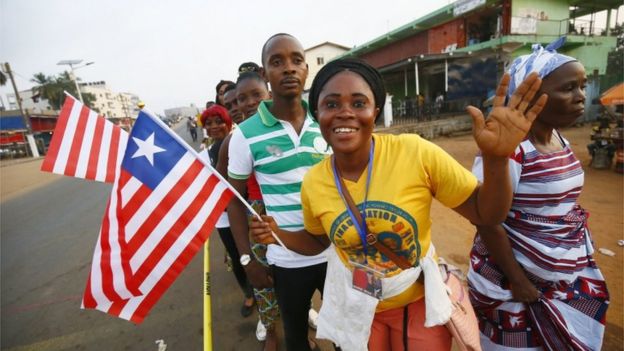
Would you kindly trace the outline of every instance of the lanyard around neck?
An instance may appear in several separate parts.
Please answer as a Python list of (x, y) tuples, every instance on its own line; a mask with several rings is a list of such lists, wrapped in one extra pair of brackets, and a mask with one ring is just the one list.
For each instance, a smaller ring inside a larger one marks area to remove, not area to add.
[(346, 207), (348, 213), (357, 231), (363, 245), (364, 257), (364, 262), (367, 263), (367, 243), (366, 238), (368, 231), (366, 221), (366, 209), (372, 171), (374, 152), (374, 140), (371, 140), (371, 144), (369, 152), (369, 157), (367, 169), (367, 175), (365, 195), (361, 213), (362, 223), (359, 222), (346, 201), (344, 193), (349, 191), (347, 188), (343, 189), (341, 178), (343, 178), (335, 162), (335, 155), (331, 159), (335, 184), (340, 195)]

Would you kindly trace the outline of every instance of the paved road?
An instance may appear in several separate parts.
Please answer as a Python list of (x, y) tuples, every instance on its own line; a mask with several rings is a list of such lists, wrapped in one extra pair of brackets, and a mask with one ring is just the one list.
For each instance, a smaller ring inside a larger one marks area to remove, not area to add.
[[(157, 350), (156, 340), (163, 339), (168, 346), (167, 350), (202, 350), (202, 254), (197, 255), (155, 307), (143, 323), (139, 326), (94, 310), (80, 310), (80, 304), (102, 216), (111, 185), (37, 173), (41, 159), (31, 163), (2, 167), (2, 193), (12, 193), (6, 186), (14, 183), (6, 179), (10, 173), (9, 167), (22, 167), (13, 170), (27, 185), (18, 185), (27, 189), (5, 197), (0, 201), (1, 327), (1, 350)], [(211, 241), (213, 332), (213, 350), (242, 350), (259, 349), (260, 345), (253, 335), (257, 318), (255, 314), (244, 320), (239, 312), (242, 295), (231, 273), (226, 271), (223, 261), (223, 249), (219, 239)], [(190, 136), (179, 123), (180, 134), (187, 140)], [(30, 184), (44, 178), (45, 185)]]

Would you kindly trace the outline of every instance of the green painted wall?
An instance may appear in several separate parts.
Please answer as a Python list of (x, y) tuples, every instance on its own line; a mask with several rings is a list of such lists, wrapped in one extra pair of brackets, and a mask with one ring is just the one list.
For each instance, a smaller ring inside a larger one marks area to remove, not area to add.
[(587, 74), (592, 74), (594, 70), (598, 70), (598, 74), (602, 75), (606, 73), (606, 69), (609, 51), (612, 51), (615, 46), (615, 37), (607, 38), (603, 38), (604, 39), (613, 39), (612, 45), (602, 42), (595, 42), (594, 45), (587, 45), (575, 48), (571, 50), (564, 52), (567, 55), (577, 58), (585, 67)]
[(512, 16), (523, 16), (522, 9), (535, 9), (539, 12), (544, 12), (548, 16), (548, 20), (561, 20), (569, 18), (569, 0), (515, 0), (511, 3), (512, 9)]
[[(569, 36), (567, 43), (562, 50), (558, 50), (560, 53), (577, 58), (585, 67), (588, 74), (593, 73), (594, 70), (598, 70), (598, 74), (602, 75), (606, 73), (608, 53), (614, 49), (616, 44), (616, 37), (593, 37)], [(531, 53), (531, 43), (526, 45), (521, 47), (513, 52), (512, 58)], [(535, 40), (545, 46), (557, 37), (545, 36), (538, 36)]]
[(511, 5), (512, 7), (512, 17), (526, 17), (529, 13), (533, 17), (541, 18), (537, 24), (537, 35), (561, 35), (567, 32), (569, 13), (569, 0), (514, 0)]

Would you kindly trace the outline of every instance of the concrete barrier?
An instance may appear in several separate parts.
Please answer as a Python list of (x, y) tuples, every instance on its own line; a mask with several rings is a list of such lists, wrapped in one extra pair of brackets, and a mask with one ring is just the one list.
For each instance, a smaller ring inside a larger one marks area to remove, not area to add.
[(380, 127), (375, 129), (375, 132), (382, 133), (396, 134), (409, 133), (415, 133), (427, 139), (432, 139), (441, 136), (454, 136), (469, 133), (472, 129), (472, 120), (470, 116), (465, 114), (450, 116), (446, 118), (432, 121), (416, 121), (411, 124), (405, 124), (387, 127)]

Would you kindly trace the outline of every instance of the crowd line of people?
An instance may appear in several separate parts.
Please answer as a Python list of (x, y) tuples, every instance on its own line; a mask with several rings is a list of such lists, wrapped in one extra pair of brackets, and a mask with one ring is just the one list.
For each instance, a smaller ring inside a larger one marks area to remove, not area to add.
[[(452, 336), (446, 326), (451, 314), (438, 306), (445, 303), (436, 250), (431, 238), (431, 205), (434, 198), (472, 223), (476, 232), (467, 276), (470, 301), (476, 313), (482, 350), (600, 350), (609, 298), (604, 278), (592, 258), (593, 248), (586, 213), (576, 202), (583, 186), (583, 169), (559, 129), (573, 124), (583, 113), (586, 78), (584, 67), (576, 59), (556, 52), (561, 40), (544, 48), (536, 44), (532, 53), (516, 59), (501, 80), (487, 118), (476, 106), (466, 108), (473, 120), (473, 134), (479, 150), (471, 173), (441, 148), (415, 134), (389, 135), (372, 132), (382, 112), (387, 94), (380, 72), (362, 60), (347, 58), (327, 62), (314, 78), (307, 102), (301, 98), (308, 71), (303, 48), (293, 35), (282, 33), (271, 36), (262, 47), (260, 65), (250, 62), (241, 64), (235, 81), (222, 80), (217, 84), (215, 100), (207, 103), (200, 119), (210, 162), (262, 217), (252, 217), (241, 202), (232, 200), (216, 226), (231, 261), (233, 272), (244, 296), (240, 315), (248, 318), (256, 306), (259, 318), (255, 334), (265, 350), (278, 350), (276, 320), (281, 317), (287, 350), (319, 350), (316, 340), (307, 336), (309, 326), (317, 328), (317, 338), (330, 340), (336, 350), (451, 350)], [(314, 292), (321, 292), (322, 304), (318, 314), (310, 307)]]

